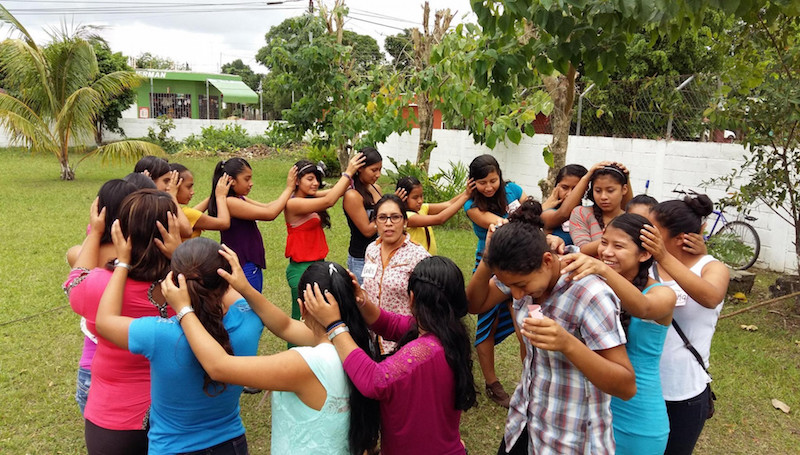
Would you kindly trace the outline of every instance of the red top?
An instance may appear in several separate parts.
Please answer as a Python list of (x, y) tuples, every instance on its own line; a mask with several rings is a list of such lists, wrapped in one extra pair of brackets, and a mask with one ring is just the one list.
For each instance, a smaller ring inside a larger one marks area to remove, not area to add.
[(321, 223), (320, 217), (317, 213), (313, 213), (299, 221), (299, 225), (293, 226), (287, 222), (287, 239), (286, 243), (285, 256), (295, 262), (305, 262), (321, 260), (325, 259), (329, 250)]
[[(144, 356), (132, 354), (126, 349), (121, 349), (98, 334), (97, 350), (92, 363), (92, 383), (85, 411), (85, 418), (100, 427), (111, 430), (135, 430), (142, 429), (144, 416), (150, 404), (150, 363)], [(68, 293), (70, 303), (74, 311), (86, 318), (87, 326), (92, 333), (96, 333), (95, 318), (101, 297), (113, 273), (103, 268), (96, 268), (86, 274), (85, 269), (73, 269), (64, 285)], [(159, 310), (148, 298), (148, 290), (152, 283), (128, 279), (125, 285), (121, 315), (134, 318), (149, 316), (159, 316)], [(175, 315), (172, 309), (168, 308), (169, 317)]]

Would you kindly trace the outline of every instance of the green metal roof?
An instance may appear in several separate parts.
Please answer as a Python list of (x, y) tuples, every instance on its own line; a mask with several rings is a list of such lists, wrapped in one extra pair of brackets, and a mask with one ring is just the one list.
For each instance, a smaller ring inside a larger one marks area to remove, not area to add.
[(137, 75), (149, 79), (163, 79), (170, 80), (193, 81), (197, 81), (204, 82), (209, 79), (228, 80), (237, 80), (241, 81), (241, 77), (237, 75), (191, 72), (173, 71), (154, 69), (135, 69)]
[(257, 103), (259, 99), (258, 95), (240, 80), (231, 80), (213, 79), (209, 78), (208, 82), (218, 89), (223, 94), (223, 100), (227, 103)]

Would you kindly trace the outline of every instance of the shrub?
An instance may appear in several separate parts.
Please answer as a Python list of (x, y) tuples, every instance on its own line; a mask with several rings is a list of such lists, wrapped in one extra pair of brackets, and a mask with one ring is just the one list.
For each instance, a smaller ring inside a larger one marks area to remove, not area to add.
[(306, 154), (306, 158), (314, 163), (321, 161), (325, 164), (326, 168), (325, 174), (327, 177), (338, 176), (342, 172), (334, 146), (313, 144), (308, 146)]
[(186, 138), (184, 142), (186, 148), (197, 150), (201, 150), (227, 153), (234, 152), (253, 145), (265, 143), (265, 138), (258, 136), (250, 136), (244, 128), (238, 124), (227, 124), (220, 128), (216, 128), (213, 126), (203, 127), (200, 136), (193, 134)]
[[(421, 183), (423, 190), (425, 201), (430, 202), (446, 202), (464, 191), (468, 177), (468, 169), (462, 162), (449, 162), (450, 170), (439, 172), (429, 177), (427, 172), (419, 166), (407, 160), (404, 164), (399, 165), (393, 157), (387, 157), (397, 171), (386, 170), (386, 174), (395, 185), (401, 177), (412, 176), (418, 179)], [(445, 228), (470, 228), (470, 222), (463, 209), (444, 224)]]
[(293, 143), (299, 141), (296, 133), (291, 126), (284, 122), (274, 122), (269, 129), (265, 130), (264, 138), (265, 144), (270, 147), (277, 148), (287, 147)]
[(148, 132), (147, 141), (158, 145), (168, 153), (173, 153), (177, 152), (180, 146), (180, 142), (168, 136), (169, 132), (175, 128), (175, 125), (173, 119), (165, 115), (161, 115), (156, 120), (156, 124), (159, 130), (157, 134), (152, 127), (148, 127)]

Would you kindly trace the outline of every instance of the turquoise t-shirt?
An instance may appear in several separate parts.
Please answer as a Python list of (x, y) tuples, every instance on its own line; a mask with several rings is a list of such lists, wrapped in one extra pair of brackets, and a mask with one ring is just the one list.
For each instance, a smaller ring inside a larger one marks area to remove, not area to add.
[[(245, 430), (240, 417), (239, 400), (243, 387), (228, 384), (223, 392), (211, 398), (203, 391), (204, 371), (192, 351), (176, 318), (144, 317), (133, 320), (129, 328), (128, 346), (131, 353), (145, 355), (150, 361), (151, 389), (150, 429), (148, 434), (149, 444), (148, 452), (152, 454), (183, 453), (208, 448), (244, 434)], [(256, 355), (259, 341), (263, 328), (261, 320), (243, 298), (232, 304), (223, 318), (223, 324), (228, 332), (234, 354), (244, 356)], [(209, 392), (214, 392), (213, 386), (209, 386)]]
[[(515, 201), (519, 200), (523, 193), (523, 189), (515, 183), (506, 181), (505, 188), (507, 204), (511, 204)], [(473, 222), (472, 224), (474, 232), (478, 239), (476, 250), (476, 257), (482, 253), (485, 247), (485, 240), (487, 232), (487, 229), (481, 227)], [(474, 204), (474, 199), (469, 199), (464, 205), (464, 211), (466, 212), (472, 208)], [(507, 214), (502, 217), (507, 218)]]

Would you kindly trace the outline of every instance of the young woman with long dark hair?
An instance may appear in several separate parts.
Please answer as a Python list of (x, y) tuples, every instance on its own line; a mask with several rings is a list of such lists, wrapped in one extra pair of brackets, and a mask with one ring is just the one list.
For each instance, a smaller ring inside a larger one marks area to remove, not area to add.
[(221, 231), (221, 242), (236, 252), (251, 285), (260, 292), (263, 288), (263, 269), (267, 268), (263, 239), (257, 225), (256, 221), (272, 221), (282, 212), (296, 185), (296, 168), (292, 166), (287, 176), (286, 187), (277, 199), (268, 203), (262, 203), (247, 197), (253, 187), (253, 172), (251, 166), (245, 159), (236, 157), (218, 162), (214, 170), (212, 181), (212, 192), (209, 199), (208, 214), (214, 217), (219, 216), (215, 193), (218, 181), (226, 175), (233, 179), (226, 200), (230, 218), (230, 227), (226, 230)]
[[(670, 423), (670, 433), (665, 454), (691, 454), (707, 418), (711, 391), (710, 386), (711, 378), (706, 371), (709, 365), (710, 347), (729, 282), (729, 269), (711, 255), (691, 253), (686, 246), (686, 234), (702, 234), (703, 219), (713, 211), (713, 202), (703, 194), (659, 203), (650, 214), (652, 223), (641, 230), (643, 247), (654, 256), (656, 263), (652, 270), (654, 278), (673, 289), (677, 296), (677, 301), (673, 316), (674, 321), (667, 334), (660, 365), (662, 388)], [(703, 360), (702, 366), (687, 347), (675, 329), (677, 324)]]
[(367, 246), (377, 238), (377, 228), (373, 220), (373, 212), (375, 204), (382, 194), (381, 188), (376, 183), (381, 174), (382, 164), (382, 157), (376, 149), (371, 147), (366, 147), (358, 151), (364, 156), (363, 166), (353, 175), (352, 186), (353, 191), (346, 191), (343, 200), (343, 207), (350, 232), (350, 239), (348, 251), (347, 268), (355, 274), (360, 284), (362, 280), (361, 274), (364, 264), (364, 257)]
[(207, 210), (209, 198), (194, 207), (188, 206), (194, 194), (194, 180), (193, 173), (186, 167), (178, 163), (170, 163), (170, 169), (178, 173), (179, 181), (176, 199), (192, 228), (192, 234), (186, 238), (195, 238), (200, 236), (204, 230), (224, 231), (230, 227), (230, 216), (227, 206), (227, 195), (232, 184), (232, 179), (225, 175), (217, 181), (214, 193), (218, 215), (213, 216), (203, 213)]
[(626, 205), (632, 196), (628, 183), (628, 170), (619, 163), (599, 163), (605, 165), (593, 167), (593, 171), (589, 175), (589, 189), (586, 197), (595, 205), (589, 207), (581, 206), (575, 207), (570, 216), (570, 235), (574, 245), (578, 246), (582, 252), (591, 256), (597, 257), (597, 249), (603, 229), (613, 218), (623, 213)]
[[(276, 454), (308, 452), (341, 455), (361, 455), (377, 445), (379, 423), (377, 402), (366, 398), (350, 384), (341, 362), (326, 333), (326, 328), (309, 315), (305, 302), (299, 302), (303, 320), (292, 320), (249, 284), (234, 253), (227, 247), (221, 252), (231, 264), (231, 273), (219, 272), (248, 302), (259, 315), (267, 328), (282, 339), (299, 346), (274, 355), (250, 357), (233, 356), (209, 333), (191, 308), (192, 301), (187, 291), (187, 276), (170, 274), (163, 284), (164, 292), (171, 306), (180, 314), (185, 314), (180, 324), (196, 357), (211, 379), (222, 383), (239, 384), (272, 391), (272, 439), (271, 452)], [(314, 262), (304, 272), (299, 283), (304, 289), (314, 284), (342, 301), (342, 318), (351, 328), (351, 334), (361, 348), (373, 355), (374, 338), (359, 315), (349, 275), (341, 266), (330, 262)]]
[(352, 177), (361, 167), (365, 158), (360, 152), (349, 161), (348, 166), (334, 186), (327, 190), (322, 190), (324, 172), (309, 160), (300, 160), (293, 165), (297, 170), (296, 187), (284, 210), (287, 232), (285, 255), (289, 260), (286, 270), (286, 278), (292, 294), (291, 306), (293, 319), (300, 319), (300, 312), (297, 300), (299, 296), (297, 286), (301, 276), (313, 262), (325, 260), (329, 250), (324, 230), (331, 227), (330, 218), (327, 209), (333, 206), (345, 193), (349, 187)]
[(649, 276), (648, 272), (653, 264), (653, 256), (642, 246), (641, 231), (650, 221), (639, 215), (626, 213), (614, 218), (604, 230), (598, 250), (600, 260), (581, 253), (567, 255), (561, 260), (568, 265), (562, 271), (571, 280), (579, 280), (590, 274), (595, 274), (604, 279), (620, 300), (627, 339), (626, 349), (636, 375), (636, 395), (627, 402), (612, 396), (611, 405), (616, 451), (618, 455), (660, 455), (664, 453), (670, 429), (666, 408), (663, 400), (659, 368), (664, 341), (671, 323), (676, 300), (675, 292)]
[[(152, 404), (149, 413), (150, 428), (148, 434), (150, 453), (214, 453), (247, 454), (245, 430), (240, 417), (239, 400), (243, 387), (217, 382), (211, 379), (194, 356), (180, 326), (181, 313), (166, 321), (158, 317), (131, 318), (122, 314), (128, 268), (117, 266), (99, 304), (96, 324), (99, 334), (120, 348), (146, 357), (150, 362)], [(219, 253), (220, 245), (211, 239), (195, 238), (179, 245), (171, 257), (171, 273), (186, 276), (187, 292), (193, 304), (193, 310), (203, 326), (228, 353), (239, 355), (256, 355), (263, 325), (258, 316), (238, 293), (229, 291), (229, 286), (217, 270), (231, 271), (231, 266)], [(112, 231), (119, 261), (126, 264), (130, 259), (130, 243), (123, 235), (117, 221)], [(181, 393), (175, 393), (176, 384), (180, 385)]]
[[(112, 276), (112, 269), (122, 267), (129, 269), (122, 299), (122, 314), (129, 317), (160, 316), (167, 319), (171, 314), (157, 284), (167, 273), (169, 266), (168, 255), (180, 241), (176, 217), (178, 209), (170, 195), (156, 190), (146, 189), (137, 191), (125, 198), (119, 210), (119, 224), (124, 235), (130, 239), (131, 247), (130, 259), (127, 263), (119, 261), (102, 266), (96, 262), (105, 224), (105, 210), (99, 212), (96, 202), (92, 208), (91, 231), (67, 280), (64, 284), (72, 309), (86, 319), (88, 330), (97, 334), (95, 323), (97, 309), (103, 293)], [(147, 452), (147, 411), (150, 405), (150, 366), (146, 358), (121, 349), (102, 336), (98, 336), (98, 347), (92, 362), (92, 380), (85, 411), (85, 435), (88, 454), (114, 453), (125, 454), (142, 454)]]
[[(519, 185), (504, 180), (499, 164), (493, 156), (486, 154), (476, 157), (469, 165), (469, 178), (475, 182), (475, 190), (472, 194), (472, 198), (464, 203), (464, 209), (472, 223), (474, 232), (478, 240), (476, 248), (474, 272), (477, 268), (485, 248), (485, 241), (489, 225), (498, 223), (498, 219), (505, 218), (519, 206), (528, 197)], [(475, 343), (479, 364), (485, 380), (485, 390), (488, 397), (496, 403), (504, 407), (508, 407), (510, 398), (497, 377), (494, 365), (494, 347), (515, 331), (509, 300), (499, 304), (479, 314), (476, 329)]]
[(396, 352), (378, 363), (353, 340), (353, 330), (344, 320), (337, 296), (316, 285), (307, 285), (304, 292), (305, 304), (310, 314), (323, 326), (328, 327), (328, 334), (341, 358), (346, 372), (361, 393), (380, 402), (381, 453), (387, 455), (419, 453), (464, 454), (465, 450), (460, 438), (459, 427), (461, 413), (476, 405), (476, 393), (472, 370), (470, 340), (462, 319), (468, 312), (461, 271), (451, 260), (438, 256), (423, 259), (415, 268), (409, 279), (408, 293), (412, 316), (400, 316), (381, 309), (372, 303), (353, 277), (353, 284), (356, 288), (358, 308), (371, 329), (387, 339), (398, 341), (400, 346)]

